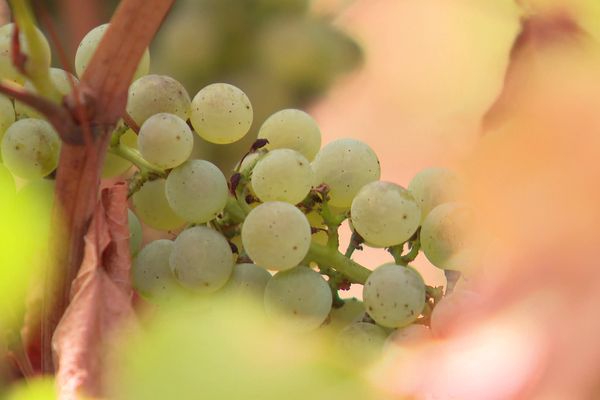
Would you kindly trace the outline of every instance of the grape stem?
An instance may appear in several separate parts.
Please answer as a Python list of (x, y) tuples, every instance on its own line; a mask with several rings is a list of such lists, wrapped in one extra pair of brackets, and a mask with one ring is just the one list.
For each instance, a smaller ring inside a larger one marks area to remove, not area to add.
[(119, 142), (116, 146), (110, 146), (109, 152), (118, 156), (133, 163), (141, 172), (142, 176), (146, 177), (152, 174), (163, 178), (167, 175), (164, 170), (145, 160), (138, 151)]
[(226, 212), (233, 222), (238, 224), (243, 222), (246, 216), (246, 214), (239, 204), (237, 200), (231, 197), (228, 197), (225, 209)]
[(370, 270), (346, 257), (337, 250), (328, 246), (324, 246), (313, 242), (310, 246), (307, 256), (305, 258), (305, 263), (307, 264), (312, 261), (316, 263), (320, 266), (329, 266), (345, 276), (352, 283), (364, 284), (371, 272)]

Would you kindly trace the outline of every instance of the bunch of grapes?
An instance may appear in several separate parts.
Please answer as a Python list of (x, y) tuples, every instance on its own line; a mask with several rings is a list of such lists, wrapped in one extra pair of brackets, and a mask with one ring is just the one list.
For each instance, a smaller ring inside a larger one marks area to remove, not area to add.
[[(195, 135), (215, 145), (231, 144), (246, 136), (253, 122), (253, 107), (243, 90), (226, 83), (210, 84), (191, 97), (181, 83), (166, 75), (148, 75), (149, 55), (145, 53), (130, 87), (125, 116), (113, 133), (103, 172), (105, 177), (126, 176), (130, 184), (131, 208), (129, 215), (133, 286), (139, 295), (159, 306), (177, 296), (242, 296), (262, 302), (266, 314), (292, 330), (304, 332), (335, 327), (340, 346), (364, 354), (381, 347), (388, 336), (392, 342), (413, 332), (427, 332), (432, 310), (442, 296), (442, 289), (426, 285), (420, 273), (409, 265), (421, 250), (433, 265), (449, 271), (462, 270), (469, 262), (471, 251), (465, 228), (471, 219), (469, 208), (457, 201), (460, 183), (452, 171), (434, 167), (418, 173), (406, 188), (391, 182), (380, 181), (380, 166), (376, 153), (365, 143), (352, 139), (340, 139), (321, 146), (321, 132), (313, 117), (298, 109), (284, 109), (273, 114), (262, 123), (256, 142), (227, 176), (211, 162), (192, 157)], [(61, 141), (51, 125), (31, 109), (11, 99), (0, 97), (0, 133), (2, 137), (2, 185), (14, 185), (12, 176), (27, 182), (22, 190), (50, 181), (59, 156)], [(81, 76), (107, 27), (103, 25), (92, 30), (81, 42), (75, 60), (76, 73)], [(352, 260), (353, 252), (365, 246), (388, 249), (391, 261), (372, 270)], [(13, 28), (10, 24), (0, 28), (0, 73), (32, 90), (5, 60)], [(51, 68), (51, 81), (61, 94), (67, 95), (77, 80), (66, 71)], [(349, 247), (340, 252), (338, 230), (347, 219), (353, 232)], [(341, 299), (339, 293), (353, 285), (363, 285), (363, 300)], [(142, 226), (166, 232), (163, 238), (142, 245)]]

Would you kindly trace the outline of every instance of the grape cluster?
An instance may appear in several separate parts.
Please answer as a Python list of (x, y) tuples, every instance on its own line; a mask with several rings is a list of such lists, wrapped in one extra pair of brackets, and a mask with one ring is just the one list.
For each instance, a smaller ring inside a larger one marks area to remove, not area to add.
[[(418, 173), (406, 188), (380, 179), (380, 165), (376, 154), (366, 143), (350, 138), (332, 141), (321, 148), (321, 132), (313, 117), (298, 109), (278, 110), (263, 122), (256, 142), (228, 176), (212, 163), (192, 156), (196, 136), (216, 145), (234, 143), (247, 134), (253, 121), (253, 107), (243, 90), (226, 83), (209, 84), (192, 97), (178, 81), (165, 75), (148, 75), (149, 55), (145, 53), (130, 87), (124, 120), (115, 128), (102, 174), (106, 177), (126, 176), (130, 183), (131, 207), (129, 218), (133, 284), (139, 295), (159, 305), (178, 295), (243, 296), (263, 301), (266, 314), (295, 331), (323, 330), (336, 331), (341, 349), (361, 348), (356, 355), (363, 360), (388, 339), (394, 342), (410, 326), (427, 326), (433, 309), (442, 296), (441, 288), (428, 287), (418, 271), (409, 266), (421, 249), (430, 262), (441, 269), (459, 270), (468, 264), (473, 251), (465, 230), (471, 216), (468, 206), (458, 202), (460, 182), (451, 170), (431, 167)], [(0, 96), (0, 128), (3, 165), (18, 179), (35, 182), (50, 175), (56, 167), (61, 143), (50, 124), (32, 110), (12, 100)], [(75, 61), (76, 73), (81, 76), (107, 27), (103, 25), (92, 30), (80, 43)], [(371, 271), (352, 260), (352, 253), (366, 246), (389, 250), (391, 261)], [(78, 81), (64, 71), (54, 69), (51, 74), (52, 83), (65, 96)], [(0, 28), (0, 70), (18, 83), (29, 86), (4, 65), (7, 26)], [(348, 219), (353, 235), (347, 251), (340, 252), (338, 229)], [(363, 285), (363, 301), (340, 298), (339, 293), (353, 285)], [(142, 245), (142, 226), (165, 232), (162, 238)], [(9, 176), (2, 167), (0, 173)]]

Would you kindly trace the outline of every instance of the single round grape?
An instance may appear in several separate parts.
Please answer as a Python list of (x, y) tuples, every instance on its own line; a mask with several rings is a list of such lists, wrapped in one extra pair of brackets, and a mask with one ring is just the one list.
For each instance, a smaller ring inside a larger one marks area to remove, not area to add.
[(163, 169), (168, 169), (176, 167), (186, 161), (192, 152), (193, 144), (193, 133), (185, 121), (173, 114), (164, 113), (160, 113), (152, 116), (145, 121), (141, 127), (137, 138), (138, 148), (144, 159)]
[(415, 175), (407, 187), (421, 207), (421, 222), (423, 222), (431, 210), (437, 206), (444, 203), (453, 202), (458, 199), (459, 185), (459, 181), (454, 172), (444, 168), (426, 168)]
[(186, 222), (176, 215), (168, 203), (165, 193), (165, 179), (157, 179), (145, 182), (141, 189), (133, 194), (132, 199), (136, 214), (141, 221), (146, 225), (155, 229), (168, 231), (179, 228)]
[(473, 247), (469, 242), (468, 229), (472, 225), (472, 216), (469, 208), (459, 203), (445, 203), (434, 208), (428, 215), (423, 223), (420, 235), (421, 247), (425, 255), (430, 262), (437, 267), (442, 269), (463, 270), (469, 267), (472, 261), (473, 251)]
[[(130, 169), (133, 163), (117, 155), (107, 152), (105, 158), (102, 173), (102, 178), (110, 178), (122, 175)], [(131, 148), (137, 148), (137, 144), (138, 136), (133, 130), (129, 129), (120, 138), (121, 143)]]
[[(108, 23), (97, 26), (86, 34), (78, 46), (75, 57), (75, 68), (77, 75), (81, 78), (83, 75), (109, 25)], [(148, 73), (150, 66), (150, 57), (148, 49), (146, 49), (139, 63), (134, 75), (133, 80), (135, 80)]]
[(61, 144), (60, 138), (49, 123), (38, 119), (28, 118), (17, 121), (8, 128), (2, 140), (2, 156), (5, 166), (15, 175), (24, 179), (32, 179), (41, 178), (52, 172), (57, 167)]
[(339, 139), (328, 144), (318, 152), (312, 164), (315, 175), (315, 182), (319, 184), (324, 183), (328, 185), (330, 198), (329, 202), (332, 206), (342, 208), (349, 208), (354, 197), (365, 184), (378, 180), (380, 176), (380, 166), (376, 155), (368, 145), (360, 141), (352, 139)]
[(296, 204), (302, 201), (308, 194), (311, 188), (314, 179), (312, 169), (309, 162), (303, 155), (296, 151), (288, 149), (276, 149), (271, 151), (258, 161), (252, 172), (251, 184), (254, 192), (261, 201), (284, 201), (292, 204)]
[[(20, 83), (24, 83), (25, 78), (17, 69), (14, 65), (12, 59), (12, 38), (15, 24), (11, 23), (0, 27), (0, 78), (9, 80)], [(41, 31), (35, 27), (36, 35), (39, 39), (41, 46), (41, 59), (35, 60), (31, 57), (30, 46), (22, 30), (19, 33), (19, 42), (21, 52), (26, 56), (24, 65), (26, 72), (31, 73), (35, 68), (39, 71), (50, 68), (51, 59), (51, 53), (49, 44)]]
[(326, 319), (331, 309), (332, 301), (331, 291), (327, 283), (319, 273), (304, 266), (299, 266), (290, 270), (277, 272), (266, 285), (264, 301), (267, 315), (276, 318), (283, 318), (293, 330), (306, 331), (318, 328)]
[(329, 326), (340, 329), (345, 327), (353, 323), (361, 321), (365, 313), (365, 308), (363, 302), (355, 298), (352, 298), (343, 300), (343, 304), (341, 307), (332, 309), (330, 315)]
[(370, 274), (363, 288), (363, 297), (367, 313), (381, 326), (392, 328), (402, 327), (408, 325), (418, 318), (425, 306), (425, 284), (420, 274), (412, 268), (389, 263), (377, 268)]
[(155, 114), (162, 113), (168, 113), (176, 115), (186, 122), (189, 117), (191, 109), (191, 101), (188, 93), (181, 83), (171, 77), (164, 75), (158, 75), (150, 74), (142, 77), (133, 82), (129, 88), (127, 105), (126, 110), (130, 117), (140, 126), (150, 117)]
[(245, 251), (257, 265), (274, 270), (285, 270), (295, 267), (304, 259), (310, 246), (311, 234), (310, 226), (304, 214), (297, 208), (289, 203), (281, 202), (266, 202), (253, 209), (246, 218), (242, 226), (242, 240)]
[(352, 202), (351, 211), (351, 220), (354, 228), (370, 245), (380, 247), (388, 247), (402, 243), (409, 239), (417, 230), (420, 223), (421, 211), (419, 206), (409, 191), (398, 185), (388, 182), (376, 181), (364, 185)]
[(224, 209), (228, 195), (228, 188), (226, 179), (221, 171), (213, 164), (204, 160), (190, 160), (171, 171), (166, 182), (166, 196), (171, 207), (180, 217), (189, 222), (204, 223), (213, 219)]
[(195, 131), (204, 139), (209, 142), (219, 144), (227, 144), (235, 142), (242, 138), (249, 131), (253, 118), (253, 111), (250, 101), (244, 92), (234, 86), (223, 83), (216, 83), (207, 86), (200, 90), (193, 99), (190, 120)]
[(211, 293), (224, 286), (231, 275), (234, 263), (233, 253), (227, 240), (218, 232), (205, 226), (196, 226), (183, 231), (176, 239), (170, 259), (170, 266), (171, 270), (181, 285), (204, 293)]
[(142, 227), (140, 222), (136, 215), (132, 211), (128, 209), (128, 225), (130, 234), (129, 243), (130, 252), (133, 257), (138, 253), (141, 248), (143, 239)]
[(259, 131), (258, 138), (266, 138), (269, 142), (266, 147), (270, 150), (274, 149), (285, 148), (296, 150), (309, 160), (313, 160), (320, 148), (321, 144), (321, 132), (315, 120), (308, 114), (303, 111), (296, 109), (284, 109), (273, 114), (264, 122)]
[(236, 264), (233, 269), (233, 272), (229, 280), (222, 290), (228, 293), (237, 295), (248, 296), (259, 298), (263, 298), (266, 285), (271, 278), (271, 274), (263, 268), (251, 263), (244, 263), (240, 264)]
[(365, 322), (355, 322), (342, 330), (337, 337), (337, 342), (338, 346), (343, 353), (348, 355), (355, 360), (363, 363), (367, 363), (374, 360), (381, 354), (387, 335), (384, 329), (374, 324)]
[(132, 282), (133, 286), (138, 293), (147, 298), (159, 300), (168, 298), (178, 287), (177, 283), (169, 267), (169, 259), (173, 250), (174, 244), (172, 240), (160, 239), (149, 243), (142, 249), (134, 260), (132, 266)]
[(11, 125), (15, 122), (15, 112), (12, 101), (7, 97), (0, 95), (0, 139), (3, 137), (4, 133), (8, 128)]
[[(76, 85), (80, 82), (73, 75), (66, 71), (58, 68), (50, 68), (50, 79), (56, 89), (63, 97), (72, 92), (72, 84)], [(36, 110), (18, 101), (15, 101), (14, 109), (18, 118), (22, 118), (26, 117), (44, 119), (45, 117)], [(34, 86), (30, 81), (26, 81), (23, 88), (32, 93), (37, 93), (37, 92)]]

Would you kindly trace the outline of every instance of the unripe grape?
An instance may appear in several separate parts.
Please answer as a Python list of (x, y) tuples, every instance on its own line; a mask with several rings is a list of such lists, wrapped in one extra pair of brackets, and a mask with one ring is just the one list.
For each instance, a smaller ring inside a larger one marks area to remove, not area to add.
[(166, 113), (173, 114), (185, 121), (189, 118), (191, 109), (191, 102), (190, 97), (183, 85), (173, 78), (165, 75), (158, 75), (150, 74), (142, 77), (133, 82), (130, 87), (128, 93), (128, 100), (126, 110), (130, 117), (140, 126), (151, 116), (160, 113)]
[(171, 270), (181, 285), (202, 293), (211, 293), (224, 286), (231, 275), (234, 263), (233, 253), (226, 239), (218, 232), (205, 226), (196, 226), (182, 231), (175, 241), (173, 250), (169, 260)]
[(161, 300), (167, 299), (176, 290), (178, 286), (169, 266), (169, 259), (173, 249), (174, 243), (170, 240), (161, 239), (150, 242), (142, 249), (134, 260), (132, 266), (132, 283), (137, 292), (148, 299)]
[(176, 167), (185, 162), (191, 154), (193, 145), (193, 133), (185, 121), (173, 114), (163, 113), (159, 113), (148, 118), (141, 126), (137, 140), (138, 148), (144, 159), (157, 166), (163, 169), (168, 169)]
[(370, 274), (363, 288), (363, 297), (367, 313), (381, 326), (392, 328), (407, 326), (419, 317), (425, 305), (425, 284), (420, 274), (412, 268), (389, 263), (377, 268)]
[(363, 363), (367, 363), (374, 360), (380, 355), (387, 336), (384, 329), (374, 324), (365, 322), (356, 322), (344, 328), (337, 336), (337, 344), (344, 354), (350, 355), (353, 360)]
[(421, 247), (426, 257), (432, 264), (441, 269), (462, 270), (468, 269), (473, 262), (474, 248), (469, 235), (469, 228), (473, 226), (472, 214), (469, 208), (459, 203), (445, 203), (436, 207), (429, 213), (422, 226), (420, 235)]
[(450, 170), (443, 168), (426, 168), (415, 175), (407, 187), (421, 207), (421, 222), (423, 222), (431, 210), (437, 206), (444, 203), (457, 201), (459, 192), (459, 181), (456, 175)]
[(284, 201), (292, 204), (296, 204), (302, 201), (308, 194), (310, 190), (314, 179), (311, 167), (307, 159), (299, 153), (293, 150), (287, 149), (277, 149), (271, 151), (261, 158), (253, 169), (251, 181), (253, 191), (261, 201)]
[(258, 206), (249, 213), (242, 227), (242, 240), (245, 251), (256, 264), (265, 268), (276, 270), (285, 270), (295, 267), (304, 259), (310, 246), (311, 234), (310, 226), (305, 216), (299, 209), (288, 203), (280, 202), (268, 202)]
[[(75, 57), (75, 69), (77, 74), (81, 79), (86, 69), (101, 41), (109, 25), (108, 23), (97, 26), (86, 34), (78, 46)], [(133, 80), (135, 80), (148, 73), (150, 66), (150, 57), (148, 49), (146, 49), (139, 63), (134, 75)]]
[(265, 288), (268, 282), (271, 278), (271, 274), (263, 268), (251, 263), (243, 263), (234, 265), (233, 271), (229, 280), (222, 290), (228, 294), (253, 297), (263, 299)]
[(387, 182), (376, 181), (365, 185), (353, 200), (351, 208), (351, 220), (354, 228), (365, 240), (369, 245), (380, 247), (388, 247), (402, 243), (409, 239), (416, 231), (419, 226), (421, 213), (419, 206), (411, 194), (401, 186)]
[(315, 184), (326, 183), (329, 188), (330, 204), (335, 207), (346, 208), (350, 207), (353, 199), (360, 189), (366, 184), (379, 179), (380, 175), (380, 166), (376, 155), (368, 145), (360, 141), (352, 139), (339, 139), (328, 144), (318, 152), (312, 164), (315, 175)]
[(235, 142), (242, 138), (249, 131), (253, 118), (253, 111), (250, 101), (244, 92), (234, 86), (223, 83), (216, 83), (207, 86), (200, 90), (193, 99), (190, 120), (195, 131), (204, 139), (209, 142), (219, 144), (227, 144)]
[(266, 138), (269, 142), (266, 149), (277, 149), (284, 148), (296, 150), (309, 160), (313, 160), (320, 148), (321, 142), (321, 132), (315, 120), (308, 114), (303, 111), (295, 109), (284, 109), (273, 114), (264, 122), (259, 131), (258, 138)]
[(327, 283), (319, 273), (304, 266), (299, 266), (290, 270), (276, 273), (267, 284), (265, 291), (265, 308), (268, 316), (283, 319), (293, 329), (299, 331), (306, 331), (318, 328), (325, 320), (331, 309), (332, 301), (331, 291)]
[(204, 160), (190, 160), (171, 171), (166, 182), (166, 194), (169, 204), (176, 214), (188, 222), (205, 223), (215, 218), (223, 209), (227, 201), (228, 191), (227, 181), (221, 171), (213, 164)]
[(2, 156), (5, 166), (15, 175), (25, 179), (32, 179), (41, 178), (49, 174), (57, 167), (61, 144), (60, 138), (49, 123), (42, 120), (30, 118), (26, 118), (18, 121), (11, 125), (6, 131), (2, 140)]
[[(25, 78), (17, 69), (13, 64), (12, 55), (12, 38), (15, 24), (11, 23), (0, 27), (0, 78), (9, 80), (20, 83), (24, 83)], [(49, 44), (41, 31), (37, 28), (35, 28), (36, 35), (39, 39), (41, 45), (40, 49), (41, 60), (35, 60), (31, 57), (30, 46), (23, 32), (19, 31), (19, 37), (20, 51), (26, 56), (24, 64), (25, 70), (29, 73), (36, 69), (40, 70), (49, 68), (51, 61), (51, 53)]]
[(184, 225), (185, 221), (178, 216), (171, 208), (167, 200), (165, 192), (165, 179), (157, 179), (145, 182), (139, 191), (135, 192), (132, 197), (134, 207), (136, 214), (143, 223), (155, 229), (167, 231), (177, 229)]
[(132, 211), (128, 209), (128, 225), (130, 234), (129, 241), (129, 246), (131, 255), (134, 256), (138, 253), (141, 248), (143, 239), (143, 235), (141, 223), (137, 217)]

